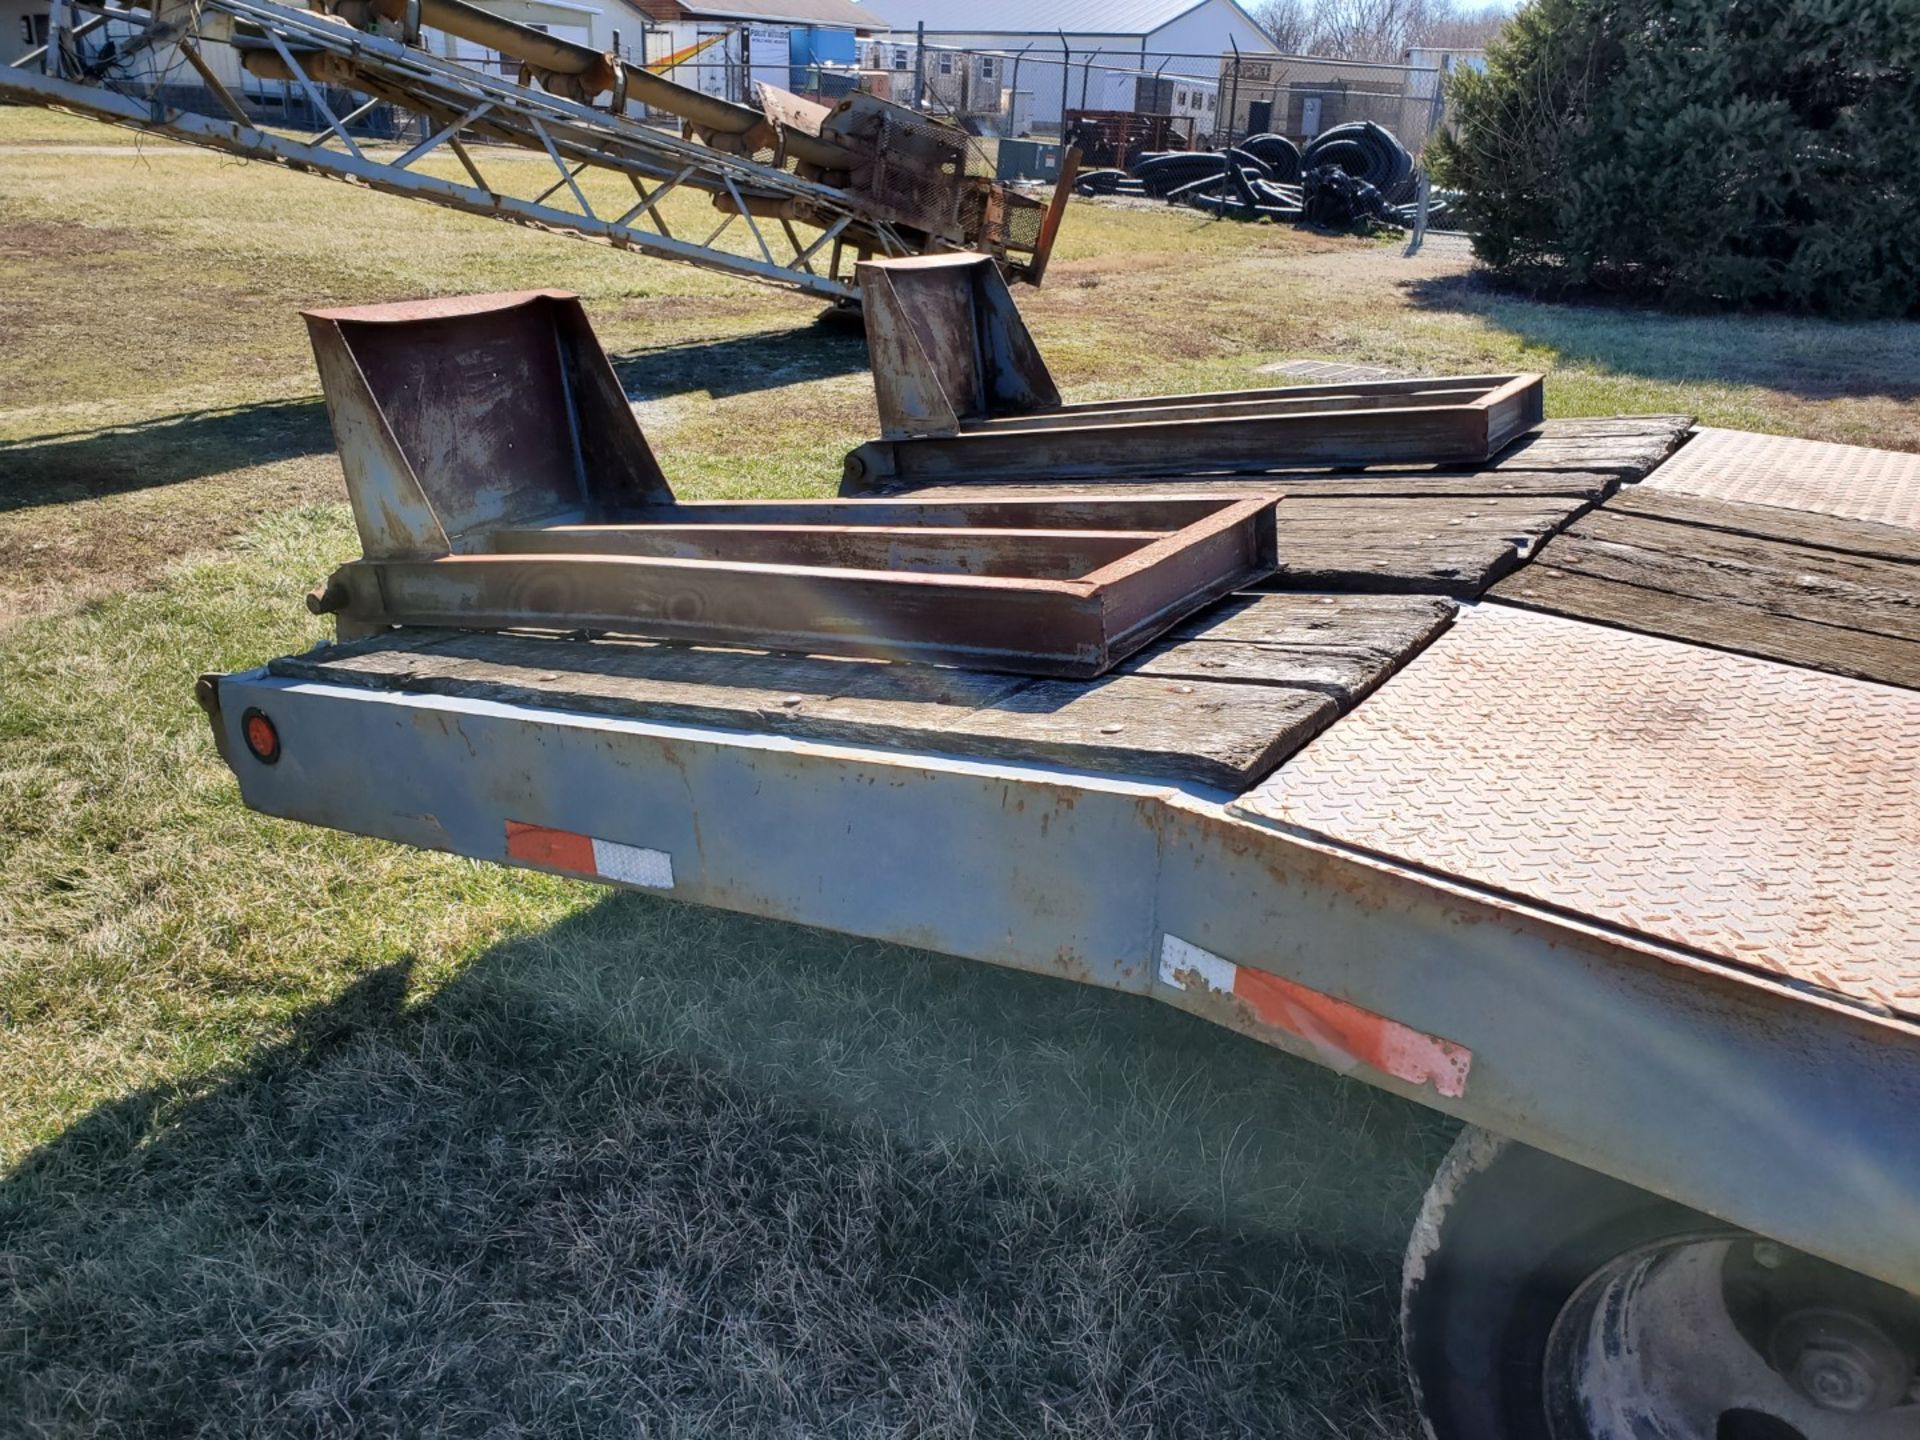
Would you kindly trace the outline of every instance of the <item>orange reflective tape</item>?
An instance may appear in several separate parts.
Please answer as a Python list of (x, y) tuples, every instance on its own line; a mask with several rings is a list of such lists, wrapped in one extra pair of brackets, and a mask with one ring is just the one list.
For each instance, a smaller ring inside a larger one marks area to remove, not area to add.
[(1467, 1047), (1422, 1033), (1394, 1020), (1272, 974), (1237, 966), (1233, 991), (1262, 1023), (1298, 1036), (1334, 1060), (1358, 1061), (1411, 1084), (1431, 1084), (1441, 1096), (1462, 1097), (1473, 1057)]
[(509, 820), (505, 824), (508, 857), (529, 863), (591, 875), (597, 874), (592, 840), (587, 836), (542, 826)]

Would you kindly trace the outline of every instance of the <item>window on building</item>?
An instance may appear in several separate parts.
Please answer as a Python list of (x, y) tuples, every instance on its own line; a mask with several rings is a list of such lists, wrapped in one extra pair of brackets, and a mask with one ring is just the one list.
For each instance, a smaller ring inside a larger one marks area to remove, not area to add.
[(1206, 97), (1206, 104), (1205, 108), (1209, 112), (1215, 111), (1215, 96), (1210, 93)]
[(21, 15), (22, 40), (29, 49), (45, 45), (48, 41), (49, 27), (49, 16), (44, 13), (35, 15)]
[(897, 48), (892, 51), (892, 68), (897, 71), (906, 71), (909, 67), (907, 52), (903, 49)]
[(943, 53), (938, 58), (938, 73), (943, 76), (951, 76), (954, 72), (954, 63), (952, 54)]
[(979, 73), (982, 81), (991, 81), (995, 79), (996, 69), (996, 61), (994, 57), (981, 57), (979, 64)]

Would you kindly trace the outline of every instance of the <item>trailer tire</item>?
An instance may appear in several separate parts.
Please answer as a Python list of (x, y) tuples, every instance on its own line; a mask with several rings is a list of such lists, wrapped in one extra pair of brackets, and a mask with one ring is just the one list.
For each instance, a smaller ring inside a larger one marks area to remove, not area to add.
[(1546, 1338), (1557, 1313), (1602, 1257), (1671, 1229), (1691, 1228), (1693, 1212), (1481, 1129), (1464, 1130), (1436, 1173), (1411, 1234), (1402, 1280), (1402, 1343), (1417, 1404), (1432, 1440), (1545, 1440), (1547, 1435), (1544, 1388)]
[[(1403, 1272), (1401, 1340), (1416, 1401), (1431, 1440), (1661, 1440), (1920, 1433), (1920, 1411), (1909, 1392), (1920, 1347), (1920, 1306), (1898, 1292), (1630, 1185), (1481, 1130), (1464, 1130), (1436, 1174), (1413, 1230)], [(1847, 1404), (1825, 1409), (1808, 1397), (1821, 1375), (1795, 1371), (1780, 1337), (1806, 1334), (1812, 1323), (1820, 1348), (1853, 1346), (1837, 1378), (1868, 1376), (1850, 1396), (1892, 1428), (1853, 1431)], [(1735, 1375), (1744, 1394), (1770, 1397), (1764, 1411), (1725, 1399), (1725, 1381), (1659, 1383), (1674, 1374)], [(1720, 1325), (1682, 1323), (1709, 1312), (1702, 1295), (1723, 1306)], [(1687, 1346), (1715, 1363), (1689, 1367)], [(1681, 1298), (1662, 1309), (1661, 1295)]]

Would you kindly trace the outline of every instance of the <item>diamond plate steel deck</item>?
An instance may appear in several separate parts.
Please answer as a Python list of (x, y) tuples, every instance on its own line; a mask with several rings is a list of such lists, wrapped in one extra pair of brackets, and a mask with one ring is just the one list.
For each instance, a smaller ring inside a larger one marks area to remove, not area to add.
[(1453, 629), (1233, 809), (1253, 818), (1451, 876), (1918, 1019), (1920, 1011), (1920, 694), (1489, 603), (1464, 611)]
[(1738, 431), (1704, 427), (1643, 482), (1647, 486), (1727, 500), (1820, 512), (1841, 517), (1920, 529), (1920, 455)]

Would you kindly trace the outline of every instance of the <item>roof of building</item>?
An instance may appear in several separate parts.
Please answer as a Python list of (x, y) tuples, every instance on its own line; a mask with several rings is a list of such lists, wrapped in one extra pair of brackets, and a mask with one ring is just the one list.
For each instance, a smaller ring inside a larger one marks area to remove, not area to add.
[[(897, 30), (910, 30), (923, 21), (929, 33), (997, 33), (1031, 35), (1149, 35), (1208, 2), (1204, 0), (879, 0), (867, 7)], [(1257, 28), (1235, 0), (1226, 2)]]
[(721, 19), (738, 19), (758, 22), (829, 26), (868, 30), (882, 30), (889, 27), (890, 19), (869, 6), (850, 0), (679, 0), (680, 7), (690, 14)]

